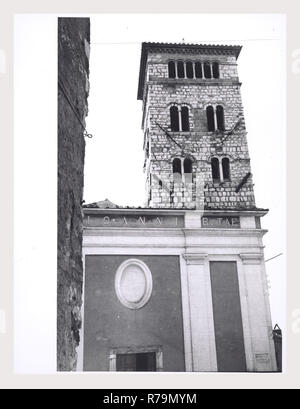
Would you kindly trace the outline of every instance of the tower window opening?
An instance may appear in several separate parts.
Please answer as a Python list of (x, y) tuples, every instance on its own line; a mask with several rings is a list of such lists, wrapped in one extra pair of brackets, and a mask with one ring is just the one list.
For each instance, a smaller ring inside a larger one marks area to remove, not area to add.
[(176, 106), (172, 106), (170, 109), (171, 128), (171, 131), (178, 132), (179, 130), (179, 119), (178, 108)]
[(224, 181), (229, 181), (230, 179), (230, 163), (229, 158), (223, 158), (222, 161), (223, 178)]
[(174, 183), (181, 183), (182, 181), (182, 174), (181, 163), (181, 159), (177, 158), (176, 157), (173, 161), (173, 177)]
[(204, 77), (207, 79), (211, 79), (211, 67), (210, 63), (206, 62), (204, 64)]
[(195, 77), (198, 78), (202, 78), (202, 66), (201, 62), (197, 61), (195, 64)]
[(185, 158), (184, 161), (183, 165), (184, 169), (184, 173), (185, 183), (192, 183), (192, 160), (189, 158)]
[(185, 106), (181, 108), (181, 123), (182, 131), (189, 131), (189, 111), (188, 107)]
[(206, 109), (207, 121), (208, 131), (215, 131), (215, 125), (214, 114), (214, 110), (212, 106), (208, 106)]
[(217, 158), (212, 158), (211, 161), (212, 174), (213, 182), (219, 182), (220, 180), (220, 176), (219, 159)]
[(176, 74), (175, 63), (174, 61), (170, 61), (168, 64), (168, 70), (169, 78), (176, 78)]
[(213, 74), (213, 78), (217, 79), (218, 77), (219, 79), (219, 63), (215, 62), (214, 62), (212, 66)]
[(216, 109), (217, 127), (218, 130), (223, 131), (224, 131), (225, 127), (224, 126), (224, 110), (222, 106), (218, 105)]
[(183, 61), (178, 61), (177, 66), (178, 79), (179, 78), (183, 78), (185, 77), (184, 66), (184, 65)]
[(184, 161), (184, 173), (187, 174), (191, 174), (192, 172), (192, 160), (189, 158), (185, 158)]
[(163, 181), (159, 180), (159, 187), (162, 188), (162, 182)]
[(173, 161), (173, 171), (174, 175), (176, 173), (181, 175), (181, 160), (179, 158), (175, 158)]
[(189, 60), (186, 64), (186, 74), (187, 78), (191, 79), (195, 77), (194, 76), (193, 63), (190, 61)]

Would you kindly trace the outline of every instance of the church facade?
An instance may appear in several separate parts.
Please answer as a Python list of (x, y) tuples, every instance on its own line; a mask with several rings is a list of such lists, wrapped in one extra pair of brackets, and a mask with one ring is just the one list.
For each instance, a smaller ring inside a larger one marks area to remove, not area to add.
[(260, 220), (268, 211), (256, 206), (255, 201), (237, 64), (241, 47), (231, 46), (142, 43), (138, 97), (142, 102), (146, 184), (146, 205), (142, 208), (119, 207), (107, 200), (84, 206), (84, 237), (83, 245), (84, 269), (83, 322), (78, 357), (78, 370), (90, 371), (239, 372), (272, 372), (277, 371), (263, 250), (263, 237), (266, 231), (262, 229)]

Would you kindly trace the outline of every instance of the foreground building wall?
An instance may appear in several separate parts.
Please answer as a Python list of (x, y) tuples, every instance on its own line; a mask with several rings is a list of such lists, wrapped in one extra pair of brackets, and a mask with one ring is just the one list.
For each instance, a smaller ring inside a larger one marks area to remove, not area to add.
[(81, 207), (83, 192), (83, 175), (85, 148), (84, 131), (84, 123), (87, 111), (89, 60), (90, 24), (89, 18), (59, 18), (58, 23), (58, 244), (57, 301), (57, 369), (64, 371), (74, 370), (76, 366), (76, 348), (79, 342), (79, 329), (81, 325), (82, 282), (83, 278), (82, 257), (82, 212)]
[[(254, 217), (263, 216), (266, 212), (233, 212), (237, 222), (235, 226), (220, 225), (208, 226), (204, 221), (208, 218), (217, 216), (207, 212), (204, 217), (201, 212), (184, 210), (142, 209), (117, 209), (85, 208), (83, 254), (85, 262), (84, 327), (78, 350), (78, 370), (92, 371), (125, 370), (116, 366), (117, 356), (143, 352), (156, 353), (157, 362), (154, 371), (247, 372), (272, 372), (277, 371), (265, 271), (262, 239), (266, 231), (256, 226)], [(142, 261), (140, 275), (136, 270), (136, 260)], [(228, 218), (220, 211), (217, 218), (224, 220)], [(152, 286), (148, 285), (147, 279), (148, 273), (152, 278)], [(148, 295), (147, 303), (140, 302)], [(120, 285), (117, 278), (122, 271)]]

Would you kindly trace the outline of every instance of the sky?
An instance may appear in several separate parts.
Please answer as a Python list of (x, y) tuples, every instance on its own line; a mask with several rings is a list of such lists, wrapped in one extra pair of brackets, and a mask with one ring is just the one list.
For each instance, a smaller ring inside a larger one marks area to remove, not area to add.
[(247, 131), (252, 170), (254, 176), (256, 203), (258, 207), (270, 209), (269, 214), (262, 219), (262, 227), (270, 231), (264, 237), (266, 261), (282, 252), (284, 254), (267, 262), (266, 267), (270, 285), (270, 296), (273, 324), (277, 323), (284, 329), (285, 319), (285, 149), (286, 142), (285, 127), (285, 19), (283, 15), (273, 14), (250, 15), (198, 14), (155, 14), (138, 15), (115, 14), (91, 16), (90, 92), (89, 99), (89, 112), (86, 123), (88, 132), (93, 134), (93, 139), (86, 139), (86, 149), (84, 199), (86, 203), (108, 199), (119, 205), (143, 206), (145, 198), (145, 176), (143, 172), (143, 135), (141, 127), (142, 115), (142, 102), (137, 99), (137, 93), (141, 46), (141, 42), (177, 42), (239, 45), (243, 46), (238, 62), (238, 67)]

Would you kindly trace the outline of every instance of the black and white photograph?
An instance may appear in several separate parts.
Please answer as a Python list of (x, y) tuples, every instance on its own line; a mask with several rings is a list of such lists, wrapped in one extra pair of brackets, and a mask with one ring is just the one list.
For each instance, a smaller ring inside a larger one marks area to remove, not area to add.
[[(44, 223), (44, 234), (38, 241), (35, 227), (26, 231), (27, 242), (16, 239), (16, 258), (23, 261), (33, 237), (38, 246), (33, 249), (39, 256), (26, 276), (17, 264), (15, 275), (15, 372), (20, 373), (90, 372), (241, 373), (282, 373), (285, 369), (286, 294), (285, 241), (286, 62), (285, 57), (286, 23), (284, 14), (93, 14), (48, 16), (38, 15), (18, 15), (15, 21), (15, 81), (31, 69), (31, 64), (18, 64), (24, 57), (23, 44), (34, 36), (35, 26), (45, 33), (51, 27), (49, 38), (49, 71), (54, 80), (47, 80), (49, 72), (39, 72), (53, 96), (33, 113), (38, 118), (40, 110), (50, 109), (58, 121), (44, 124), (37, 146), (43, 154), (37, 154), (36, 161), (21, 167), (27, 142), (22, 139), (22, 98), (16, 99), (18, 122), (16, 126), (16, 176), (33, 175), (41, 191), (41, 202), (36, 204), (34, 224)], [(25, 291), (37, 280), (44, 291), (34, 294), (42, 305), (46, 300), (51, 319), (46, 324), (36, 303)], [(21, 336), (25, 328), (31, 325), (33, 311), (47, 344), (41, 345), (34, 336), (30, 340)], [(39, 164), (47, 167), (48, 177), (46, 184), (36, 170)], [(29, 84), (20, 83), (16, 94), (30, 95)], [(22, 186), (14, 199), (22, 200), (31, 193)], [(41, 360), (33, 356), (42, 348), (48, 351)], [(43, 201), (43, 190), (51, 192), (51, 202)], [(18, 226), (22, 225), (24, 214), (19, 212), (17, 216)], [(49, 140), (54, 131), (57, 140)]]
[[(283, 105), (280, 99), (284, 83), (283, 39), (284, 35), (283, 18), (274, 15), (258, 16), (146, 16), (140, 15), (58, 19), (58, 228), (57, 369), (61, 371), (264, 372), (282, 372), (282, 333), (284, 307), (281, 283), (285, 274), (282, 262), (284, 242), (275, 233), (285, 234), (282, 223), (272, 224), (285, 206), (281, 195), (275, 200), (274, 190), (283, 192), (284, 147), (285, 143)], [(269, 295), (273, 290), (277, 305), (272, 316)]]

